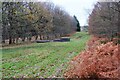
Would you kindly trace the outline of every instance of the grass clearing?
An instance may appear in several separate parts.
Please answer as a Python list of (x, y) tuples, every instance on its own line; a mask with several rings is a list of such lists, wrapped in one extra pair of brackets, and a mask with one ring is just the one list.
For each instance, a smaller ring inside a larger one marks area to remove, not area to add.
[(68, 65), (68, 62), (75, 56), (80, 53), (80, 51), (84, 49), (87, 41), (89, 40), (90, 36), (85, 32), (78, 32), (71, 36), (71, 41), (69, 42), (58, 42), (40, 43), (34, 43), (27, 45), (18, 47), (8, 48), (2, 49), (2, 77), (5, 78), (16, 77), (18, 78), (23, 77), (30, 78), (35, 77), (39, 78), (44, 77), (42, 78), (53, 77), (63, 77), (63, 73), (64, 73)]

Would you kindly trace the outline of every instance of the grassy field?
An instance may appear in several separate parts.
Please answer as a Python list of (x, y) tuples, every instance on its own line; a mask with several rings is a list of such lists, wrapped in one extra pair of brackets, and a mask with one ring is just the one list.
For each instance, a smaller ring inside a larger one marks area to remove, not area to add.
[(50, 77), (63, 77), (63, 74), (67, 68), (68, 64), (68, 63), (72, 58), (80, 53), (80, 51), (84, 49), (85, 47), (86, 42), (88, 41), (90, 37), (87, 33), (83, 32), (78, 32), (80, 33), (76, 33), (71, 36), (71, 41), (69, 42), (59, 42), (41, 43), (34, 43), (27, 45), (22, 46), (2, 49), (2, 76), (3, 78), (18, 77), (16, 78), (25, 77), (27, 78), (36, 77), (40, 78), (45, 77), (43, 78)]

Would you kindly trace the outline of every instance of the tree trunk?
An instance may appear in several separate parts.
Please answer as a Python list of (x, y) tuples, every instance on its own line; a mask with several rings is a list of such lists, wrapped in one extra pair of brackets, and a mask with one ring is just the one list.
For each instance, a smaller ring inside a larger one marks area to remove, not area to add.
[(35, 35), (35, 40), (39, 39), (38, 38), (38, 34), (36, 37)]
[(42, 36), (40, 35), (39, 34), (40, 40), (42, 40)]
[(25, 41), (25, 37), (23, 37), (22, 39), (23, 43)]
[(31, 37), (29, 37), (29, 41), (31, 41)]
[(12, 41), (13, 44), (15, 44), (15, 38), (13, 38)]
[(5, 39), (3, 37), (2, 39), (2, 43), (5, 43)]
[(18, 43), (18, 36), (16, 39), (16, 43)]
[(47, 35), (47, 40), (49, 40), (49, 35)]
[(43, 36), (43, 40), (45, 40), (45, 36), (43, 34), (42, 38)]
[(13, 38), (9, 37), (9, 44), (12, 44), (12, 39)]

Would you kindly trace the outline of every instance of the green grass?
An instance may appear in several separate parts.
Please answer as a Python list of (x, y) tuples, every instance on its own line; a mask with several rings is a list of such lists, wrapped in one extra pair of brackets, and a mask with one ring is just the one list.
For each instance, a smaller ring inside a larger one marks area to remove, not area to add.
[(39, 78), (44, 77), (44, 78), (51, 77), (63, 77), (63, 74), (67, 68), (69, 62), (72, 58), (80, 53), (80, 51), (84, 49), (87, 41), (88, 41), (90, 37), (87, 33), (83, 32), (77, 32), (79, 33), (75, 33), (72, 37), (71, 35), (71, 41), (69, 42), (59, 42), (41, 43), (34, 43), (27, 45), (16, 47), (12, 48), (2, 49), (2, 77), (5, 78), (15, 77), (19, 78), (25, 76), (23, 77), (30, 78), (35, 77)]

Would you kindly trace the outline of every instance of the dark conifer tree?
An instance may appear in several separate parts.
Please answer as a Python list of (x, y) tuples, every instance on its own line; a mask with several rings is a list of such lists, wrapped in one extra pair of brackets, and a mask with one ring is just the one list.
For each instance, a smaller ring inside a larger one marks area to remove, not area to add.
[(76, 16), (74, 14), (75, 21), (76, 19), (77, 25), (76, 24), (77, 27), (77, 31), (80, 32), (81, 30), (80, 24)]

